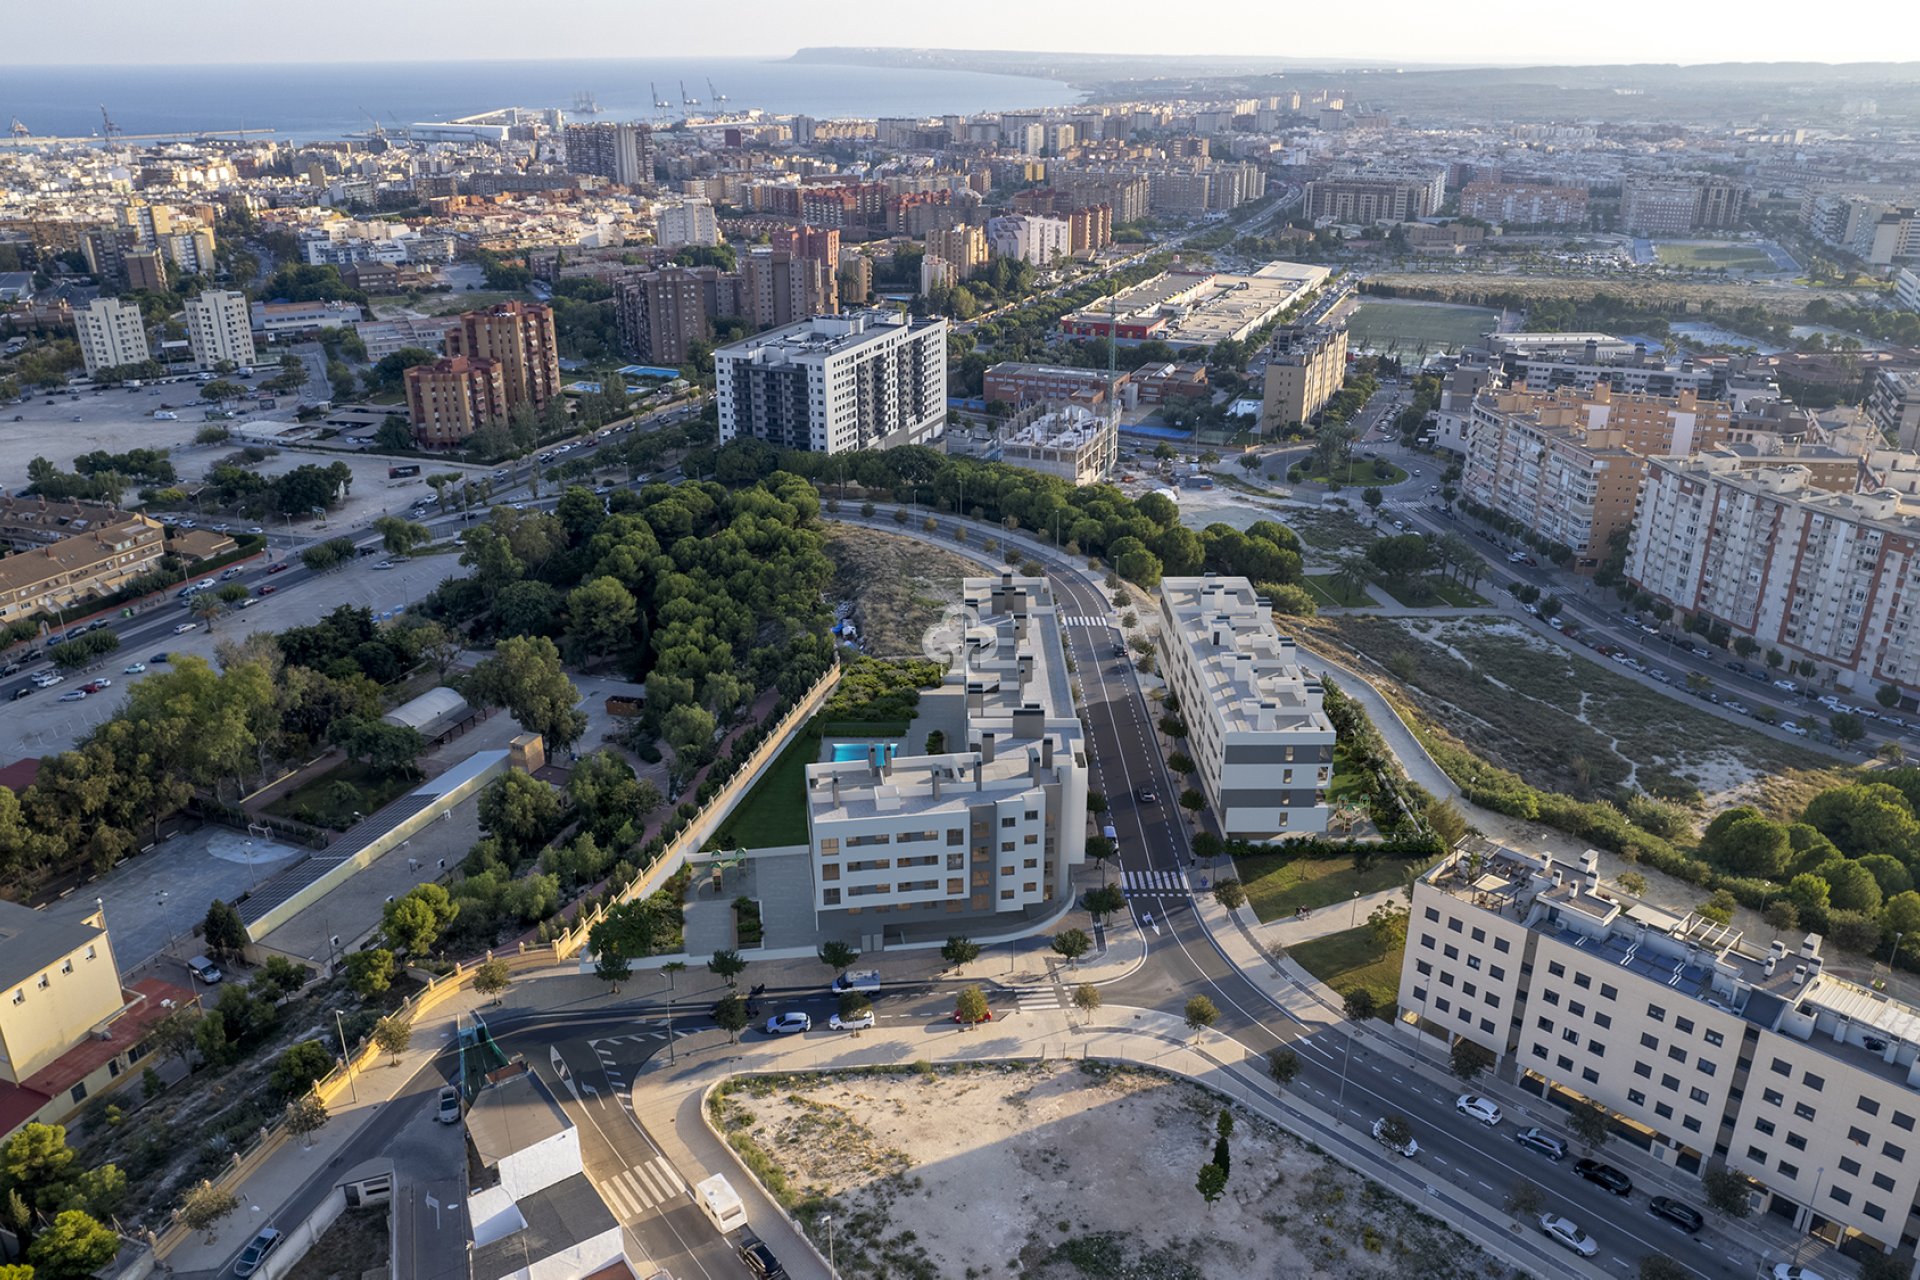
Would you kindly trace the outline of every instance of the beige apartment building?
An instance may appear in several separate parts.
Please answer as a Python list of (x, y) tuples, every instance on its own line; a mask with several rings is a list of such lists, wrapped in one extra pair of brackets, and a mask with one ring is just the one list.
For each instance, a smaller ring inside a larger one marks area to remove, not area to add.
[(85, 306), (75, 310), (73, 316), (85, 369), (90, 376), (101, 369), (145, 362), (151, 358), (142, 314), (137, 304), (114, 298), (97, 298)]
[(1626, 575), (1643, 590), (1685, 612), (1701, 614), (1794, 659), (1813, 659), (1825, 678), (1864, 695), (1889, 682), (1907, 691), (1920, 690), (1920, 632), (1910, 614), (1910, 602), (1920, 590), (1920, 469), (1910, 456), (1879, 450), (1866, 460), (1873, 486), (1869, 492), (1835, 492), (1818, 488), (1811, 470), (1793, 462), (1759, 467), (1723, 451), (1703, 457), (1651, 459), (1629, 550)]
[(925, 235), (925, 249), (927, 256), (937, 256), (950, 264), (956, 277), (961, 280), (969, 279), (989, 262), (989, 248), (984, 228), (978, 225), (965, 224), (945, 229), (931, 229)]
[(156, 569), (165, 550), (163, 526), (148, 517), (94, 504), (54, 503), (32, 498), (0, 498), (0, 538), (16, 551), (0, 559), (0, 624), (17, 621), (119, 590), (137, 577)]
[[(924, 693), (905, 742), (833, 743), (832, 758), (807, 766), (805, 783), (816, 911), (875, 916), (870, 927), (877, 937), (891, 924), (1040, 913), (1070, 889), (1070, 870), (1085, 860), (1088, 778), (1082, 725), (1074, 706), (1061, 622), (1048, 580), (1007, 574), (964, 581), (965, 624), (956, 637), (957, 654), (943, 687)], [(945, 735), (945, 750), (933, 754), (914, 751), (936, 727)]]
[(237, 367), (250, 367), (256, 359), (249, 304), (244, 293), (225, 290), (207, 290), (186, 300), (185, 315), (190, 345), (196, 368), (209, 371), (224, 362)]
[(1270, 345), (1264, 381), (1261, 421), (1264, 430), (1278, 431), (1306, 423), (1343, 387), (1347, 361), (1348, 335), (1344, 325), (1336, 326), (1287, 326), (1277, 329)]
[(494, 362), (498, 365), (507, 412), (524, 404), (538, 411), (550, 400), (560, 395), (560, 374), (552, 309), (542, 304), (513, 301), (460, 315), (447, 336), (447, 355)]
[(1540, 394), (1523, 388), (1479, 394), (1472, 405), (1462, 488), (1466, 497), (1522, 522), (1530, 531), (1574, 549), (1576, 568), (1592, 568), (1606, 555), (1608, 538), (1631, 522), (1647, 454), (1688, 453), (1724, 442), (1732, 432), (1732, 407), (1728, 402), (1698, 400), (1691, 390), (1672, 398), (1644, 395), (1616, 395), (1603, 383), (1584, 393), (1570, 387)]
[(418, 443), (429, 448), (458, 447), (484, 426), (505, 421), (509, 412), (502, 366), (493, 360), (454, 356), (406, 369), (404, 379), (408, 415)]
[(1196, 764), (1202, 787), (1227, 838), (1267, 841), (1326, 831), (1328, 817), (1325, 790), (1331, 779), (1335, 731), (1323, 708), (1323, 686), (1301, 666), (1294, 641), (1276, 632), (1271, 607), (1243, 576), (1166, 577), (1160, 584), (1160, 612), (1164, 669), (1169, 689), (1176, 695), (1189, 734), (1184, 747)]
[(1920, 1134), (1920, 1011), (1825, 972), (1819, 935), (1749, 944), (1738, 931), (1693, 914), (1677, 915), (1598, 884), (1598, 855), (1589, 850), (1577, 864), (1478, 842), (1456, 851), (1415, 883), (1399, 995), (1401, 1030), (1478, 1043), (1497, 1057), (1496, 1071), (1535, 1095), (1596, 1103), (1611, 1113), (1615, 1135), (1682, 1173), (1697, 1175), (1715, 1160), (1751, 1180), (1757, 1207), (1833, 1244), (1855, 1236), (1854, 1247), (1893, 1249), (1917, 1233), (1912, 1207), (1920, 1185)]

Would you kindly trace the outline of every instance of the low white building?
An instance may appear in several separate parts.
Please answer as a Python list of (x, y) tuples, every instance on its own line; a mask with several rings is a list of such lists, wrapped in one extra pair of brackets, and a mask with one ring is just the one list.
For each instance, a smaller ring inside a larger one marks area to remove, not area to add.
[(875, 915), (870, 932), (880, 935), (889, 924), (1041, 912), (1070, 890), (1069, 873), (1085, 859), (1088, 781), (1082, 725), (1073, 702), (1061, 623), (1048, 580), (1008, 574), (966, 579), (966, 612), (953, 667), (941, 689), (924, 694), (920, 725), (930, 719), (925, 704), (934, 699), (959, 701), (963, 714), (953, 718), (963, 740), (949, 740), (943, 752), (909, 755), (877, 742), (855, 759), (815, 762), (805, 772), (815, 911)]
[(1022, 468), (1056, 476), (1077, 487), (1101, 482), (1110, 476), (1118, 458), (1118, 414), (1112, 405), (1089, 408), (1075, 405), (1046, 404), (1029, 408), (1001, 429), (998, 442), (999, 460)]
[(1910, 310), (1920, 312), (1920, 273), (1911, 268), (1902, 268), (1896, 278), (1896, 298), (1902, 306)]
[(1272, 842), (1295, 835), (1324, 833), (1328, 823), (1327, 787), (1331, 780), (1336, 733), (1324, 710), (1321, 682), (1300, 666), (1294, 641), (1277, 633), (1270, 607), (1243, 576), (1166, 577), (1160, 584), (1161, 644), (1166, 679), (1188, 731), (1184, 752), (1194, 760), (1205, 793), (1227, 838)]
[(1046, 266), (1072, 255), (1072, 224), (1068, 219), (1034, 215), (1007, 215), (988, 219), (986, 231), (988, 242), (993, 252), (1002, 256), (1022, 259), (1037, 266)]

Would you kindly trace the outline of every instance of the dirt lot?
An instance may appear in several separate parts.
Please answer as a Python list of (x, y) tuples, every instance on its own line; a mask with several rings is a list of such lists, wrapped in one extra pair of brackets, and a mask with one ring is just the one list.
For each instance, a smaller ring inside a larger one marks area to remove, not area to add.
[(1585, 797), (1620, 798), (1636, 789), (1657, 793), (1696, 787), (1710, 810), (1752, 800), (1784, 807), (1813, 780), (1833, 775), (1829, 760), (1689, 706), (1564, 651), (1509, 621), (1470, 618), (1446, 621), (1343, 617), (1310, 624), (1384, 667), (1421, 708), (1478, 753), (1538, 786)]
[(287, 1280), (357, 1280), (369, 1270), (377, 1268), (383, 1274), (388, 1266), (390, 1246), (389, 1212), (386, 1208), (361, 1211), (348, 1210), (317, 1240), (312, 1248), (287, 1274)]
[(710, 1104), (718, 1123), (826, 1251), (820, 1214), (832, 1214), (837, 1261), (844, 1276), (944, 1280), (1023, 1276), (1047, 1280), (1262, 1280), (1267, 1277), (1488, 1277), (1513, 1274), (1444, 1225), (1293, 1137), (1236, 1110), (1229, 1181), (1220, 1202), (1208, 1207), (1194, 1188), (1199, 1169), (1211, 1160), (1220, 1100), (1196, 1086), (1146, 1072), (1103, 1064), (1009, 1063), (950, 1069), (741, 1079)]
[(1617, 280), (1546, 277), (1485, 273), (1451, 275), (1423, 274), (1387, 274), (1370, 277), (1370, 284), (1443, 295), (1448, 300), (1477, 303), (1487, 294), (1508, 293), (1531, 299), (1587, 299), (1600, 292), (1627, 293), (1635, 304), (1662, 311), (1711, 306), (1727, 308), (1756, 305), (1778, 314), (1798, 316), (1812, 299), (1820, 296), (1836, 302), (1846, 300), (1835, 292), (1785, 284), (1743, 283), (1658, 283), (1636, 280), (1629, 286)]
[(974, 562), (908, 538), (841, 526), (828, 526), (826, 551), (835, 563), (834, 596), (853, 605), (852, 618), (872, 657), (922, 657), (922, 638), (946, 610), (959, 606), (962, 578), (983, 572)]

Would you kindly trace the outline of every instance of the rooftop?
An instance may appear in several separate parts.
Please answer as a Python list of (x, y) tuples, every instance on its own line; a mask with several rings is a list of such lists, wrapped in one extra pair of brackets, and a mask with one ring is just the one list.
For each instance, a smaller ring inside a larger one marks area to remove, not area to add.
[(9, 987), (27, 980), (89, 944), (106, 938), (107, 932), (97, 915), (89, 918), (94, 923), (79, 923), (58, 919), (11, 902), (0, 900), (0, 987)]
[[(585, 1174), (578, 1173), (514, 1202), (521, 1227), (483, 1243), (476, 1242), (469, 1253), (472, 1280), (497, 1280), (501, 1277), (546, 1273), (537, 1263), (619, 1229), (620, 1225)], [(589, 1265), (602, 1260), (589, 1258)], [(612, 1266), (612, 1258), (601, 1265)]]
[(504, 1159), (573, 1127), (549, 1090), (536, 1074), (523, 1067), (481, 1090), (466, 1118), (467, 1137), (483, 1169), (496, 1169)]
[(1208, 576), (1163, 578), (1161, 585), (1162, 601), (1179, 641), (1192, 653), (1194, 670), (1229, 732), (1334, 731), (1323, 710), (1323, 690), (1319, 681), (1300, 667), (1294, 642), (1275, 630), (1271, 609), (1245, 578)]
[(829, 357), (861, 348), (902, 332), (924, 329), (945, 322), (925, 319), (911, 319), (899, 312), (882, 307), (838, 314), (817, 316), (752, 336), (719, 349), (716, 354), (750, 358), (760, 362), (774, 364)]

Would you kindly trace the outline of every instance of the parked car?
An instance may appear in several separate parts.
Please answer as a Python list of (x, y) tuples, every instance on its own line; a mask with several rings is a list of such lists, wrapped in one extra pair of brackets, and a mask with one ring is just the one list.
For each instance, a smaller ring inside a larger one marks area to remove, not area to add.
[(254, 1274), (264, 1259), (277, 1245), (281, 1238), (281, 1233), (272, 1227), (262, 1229), (245, 1248), (235, 1263), (234, 1276), (245, 1277)]
[(161, 652), (153, 655), (148, 659), (149, 663), (161, 664), (169, 662), (171, 656), (166, 652)]
[(289, 563), (282, 561), (269, 566), (265, 572), (270, 575), (281, 573), (291, 567)]
[(767, 1035), (779, 1035), (808, 1032), (811, 1028), (811, 1017), (806, 1012), (791, 1011), (770, 1017), (765, 1024), (764, 1029)]
[(202, 955), (193, 957), (187, 961), (187, 967), (195, 980), (208, 985), (219, 984), (223, 979), (223, 973), (210, 958)]
[(455, 1124), (459, 1122), (462, 1114), (460, 1093), (456, 1087), (450, 1085), (442, 1087), (439, 1093), (436, 1112), (436, 1121), (445, 1124)]
[(49, 688), (64, 682), (65, 676), (52, 673), (44, 673), (33, 678), (33, 683), (40, 688)]
[(1649, 1211), (1690, 1234), (1699, 1232), (1704, 1224), (1703, 1214), (1684, 1203), (1662, 1196), (1653, 1196), (1649, 1203)]
[[(1417, 1140), (1413, 1137), (1404, 1120), (1397, 1117), (1381, 1117), (1375, 1121), (1371, 1127), (1371, 1133), (1374, 1139), (1390, 1150), (1404, 1157), (1416, 1157), (1420, 1149)], [(1404, 1141), (1398, 1141), (1386, 1130), (1390, 1118), (1398, 1121), (1399, 1128), (1408, 1134)]]
[(147, 667), (146, 663), (136, 662), (129, 665), (123, 670), (123, 674), (130, 675), (140, 674), (147, 671)]
[(1557, 1162), (1564, 1159), (1567, 1153), (1567, 1146), (1564, 1141), (1536, 1127), (1532, 1127), (1515, 1136), (1515, 1141), (1540, 1153)]
[(1456, 1110), (1490, 1127), (1498, 1125), (1503, 1117), (1500, 1109), (1489, 1100), (1472, 1094), (1463, 1094), (1456, 1099)]
[(1584, 1257), (1592, 1257), (1597, 1253), (1598, 1245), (1571, 1219), (1551, 1214), (1545, 1214), (1540, 1217), (1541, 1228), (1548, 1236), (1572, 1251)]
[(174, 634), (178, 635), (187, 633), (198, 629), (198, 624), (193, 622), (188, 622), (177, 625), (173, 628)]
[(875, 1012), (870, 1007), (860, 1014), (850, 1017), (835, 1013), (830, 1019), (830, 1028), (836, 1030), (861, 1030), (874, 1028), (876, 1021)]
[(273, 584), (264, 584), (257, 589), (257, 596), (264, 596), (276, 593), (279, 588)]
[(871, 996), (878, 994), (881, 988), (881, 977), (878, 970), (870, 969), (850, 970), (838, 976), (831, 985), (831, 989), (836, 992), (858, 991)]
[(1615, 1167), (1587, 1158), (1576, 1161), (1574, 1171), (1578, 1176), (1619, 1196), (1627, 1196), (1631, 1194), (1633, 1184), (1626, 1174)]
[(62, 695), (59, 700), (63, 702), (77, 702), (83, 700), (89, 696), (87, 692), (83, 689), (74, 689)]
[(749, 1273), (757, 1280), (784, 1280), (789, 1274), (763, 1241), (750, 1237), (739, 1246), (739, 1254)]
[(1772, 1272), (1773, 1280), (1826, 1280), (1822, 1275), (1802, 1266), (1784, 1263), (1775, 1264)]

